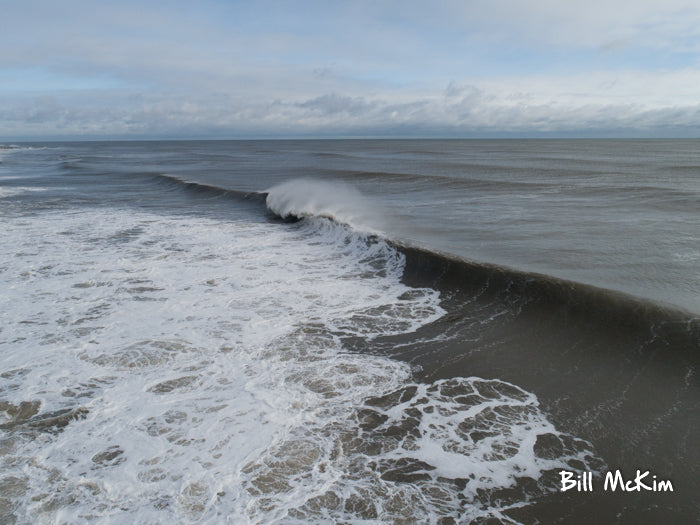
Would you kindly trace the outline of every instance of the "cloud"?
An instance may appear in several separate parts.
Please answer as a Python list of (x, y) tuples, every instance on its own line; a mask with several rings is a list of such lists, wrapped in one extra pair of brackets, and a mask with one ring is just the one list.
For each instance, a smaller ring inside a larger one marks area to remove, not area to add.
[(700, 7), (693, 1), (589, 0), (585, 3), (536, 0), (525, 3), (514, 0), (445, 1), (429, 6), (423, 2), (333, 3), (310, 1), (292, 8), (288, 3), (152, 2), (145, 7), (130, 1), (99, 3), (75, 0), (58, 3), (28, 0), (7, 5), (0, 23), (0, 78), (18, 79), (0, 84), (0, 128), (5, 136), (249, 136), (441, 134), (588, 132), (595, 129), (626, 130), (654, 133), (677, 128), (680, 134), (698, 128), (696, 87), (700, 82)]
[(654, 135), (700, 133), (700, 104), (691, 86), (700, 84), (700, 72), (688, 70), (654, 75), (642, 72), (614, 73), (568, 77), (540, 76), (487, 79), (466, 84), (452, 82), (440, 90), (398, 94), (390, 90), (370, 94), (344, 94), (333, 92), (310, 98), (280, 95), (272, 99), (267, 95), (242, 98), (234, 93), (132, 93), (122, 90), (107, 90), (25, 98), (23, 102), (0, 102), (0, 117), (6, 130), (18, 135), (45, 134), (50, 129), (55, 135), (142, 136), (231, 136), (384, 135), (415, 136), (419, 135), (464, 136), (505, 133), (526, 135), (568, 133), (588, 134), (605, 129)]
[(334, 93), (332, 93), (296, 104), (300, 108), (309, 110), (313, 113), (323, 117), (331, 117), (340, 115), (351, 116), (358, 116), (365, 115), (373, 110), (376, 105), (367, 101), (361, 97), (340, 96)]

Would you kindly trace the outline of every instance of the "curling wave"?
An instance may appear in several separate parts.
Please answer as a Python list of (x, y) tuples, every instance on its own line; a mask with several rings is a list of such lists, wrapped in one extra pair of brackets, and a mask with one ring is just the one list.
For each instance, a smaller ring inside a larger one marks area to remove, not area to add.
[(272, 187), (267, 191), (266, 204), (269, 210), (285, 220), (296, 220), (308, 217), (325, 217), (363, 231), (378, 232), (378, 227), (381, 223), (381, 215), (371, 202), (356, 189), (344, 183), (319, 181), (308, 179), (295, 179)]

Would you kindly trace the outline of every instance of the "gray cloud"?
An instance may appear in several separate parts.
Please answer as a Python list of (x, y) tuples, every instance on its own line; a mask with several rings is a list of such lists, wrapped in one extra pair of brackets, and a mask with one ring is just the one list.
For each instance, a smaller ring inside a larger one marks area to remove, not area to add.
[(360, 116), (368, 114), (375, 108), (375, 104), (367, 101), (361, 97), (340, 96), (334, 93), (328, 94), (297, 104), (297, 107), (309, 110), (318, 115), (330, 117), (344, 114), (348, 116)]
[[(26, 75), (26, 90), (0, 86), (0, 133), (6, 137), (115, 136), (253, 136), (433, 134), (464, 135), (499, 132), (529, 134), (603, 130), (665, 134), (670, 130), (697, 135), (700, 74), (697, 69), (700, 37), (700, 5), (682, 0), (669, 0), (662, 5), (648, 0), (590, 0), (586, 4), (507, 0), (439, 3), (429, 8), (417, 2), (367, 4), (310, 2), (301, 12), (277, 3), (235, 8), (225, 3), (183, 4), (89, 2), (74, 0), (59, 3), (28, 0), (7, 5), (0, 26), (0, 75)], [(696, 60), (670, 69), (636, 63), (635, 69), (605, 68), (609, 55), (619, 62), (629, 53), (651, 50)], [(578, 70), (580, 63), (569, 60), (562, 71), (545, 57), (568, 52), (587, 56), (599, 69)]]
[(349, 96), (332, 93), (310, 99), (242, 100), (227, 94), (193, 96), (189, 95), (113, 92), (70, 94), (26, 98), (22, 103), (0, 105), (0, 119), (8, 136), (223, 136), (235, 137), (240, 136), (377, 135), (417, 136), (421, 135), (470, 136), (482, 133), (531, 135), (575, 132), (584, 135), (606, 129), (653, 135), (680, 134), (700, 136), (700, 103), (658, 107), (630, 102), (573, 104), (556, 100), (541, 100), (525, 96), (529, 102), (514, 102), (512, 97), (502, 97), (474, 87), (456, 90), (452, 87), (441, 94), (405, 97), (398, 101), (389, 96)]

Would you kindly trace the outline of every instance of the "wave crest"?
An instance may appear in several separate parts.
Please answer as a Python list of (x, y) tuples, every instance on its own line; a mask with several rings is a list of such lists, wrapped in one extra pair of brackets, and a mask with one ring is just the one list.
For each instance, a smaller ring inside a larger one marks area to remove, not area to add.
[(266, 204), (269, 210), (284, 219), (296, 218), (301, 219), (308, 217), (326, 217), (362, 230), (376, 233), (381, 222), (380, 214), (375, 206), (355, 188), (347, 184), (339, 182), (330, 182), (307, 179), (294, 179), (275, 186), (267, 190)]

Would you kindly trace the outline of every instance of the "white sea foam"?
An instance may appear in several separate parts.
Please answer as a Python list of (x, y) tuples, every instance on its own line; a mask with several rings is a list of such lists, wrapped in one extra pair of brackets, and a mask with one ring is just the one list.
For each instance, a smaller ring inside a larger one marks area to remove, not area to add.
[[(436, 290), (408, 288), (400, 282), (404, 256), (385, 243), (318, 217), (292, 226), (170, 217), (115, 210), (85, 211), (8, 219), (4, 225), (5, 249), (0, 259), (1, 360), (0, 365), (0, 516), (22, 522), (86, 522), (98, 519), (128, 523), (205, 522), (253, 523), (336, 520), (393, 522), (403, 518), (425, 523), (447, 514), (459, 519), (500, 514), (502, 507), (521, 503), (475, 502), (479, 491), (513, 487), (521, 476), (533, 477), (572, 460), (591, 461), (588, 445), (559, 434), (539, 410), (534, 396), (504, 382), (458, 378), (429, 385), (412, 383), (410, 366), (390, 359), (344, 351), (342, 337), (373, 337), (411, 332), (443, 315)], [(548, 436), (556, 453), (537, 453), (537, 436)]]
[[(25, 193), (46, 191), (46, 188), (38, 187), (16, 187), (2, 186), (0, 189), (0, 199), (25, 194)], [(5, 180), (13, 178), (14, 177), (7, 177)], [(0, 180), (4, 180), (1, 176)]]
[(315, 216), (331, 218), (335, 221), (350, 225), (357, 229), (369, 232), (378, 232), (382, 222), (381, 214), (376, 205), (374, 205), (354, 187), (345, 183), (306, 179), (294, 179), (275, 186), (267, 190), (267, 207), (282, 218), (293, 216), (299, 218)]

